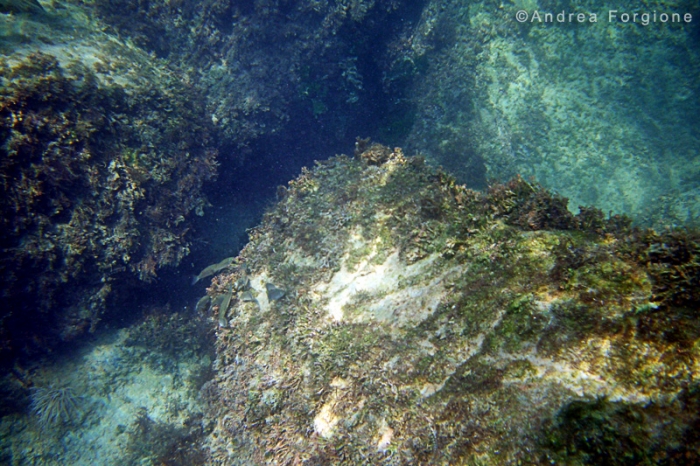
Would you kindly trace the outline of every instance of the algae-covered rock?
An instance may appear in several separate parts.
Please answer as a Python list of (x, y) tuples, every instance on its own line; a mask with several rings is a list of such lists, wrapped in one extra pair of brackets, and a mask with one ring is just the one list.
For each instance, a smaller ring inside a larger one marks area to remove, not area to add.
[(415, 124), (406, 143), (410, 149), (423, 152), (454, 172), (461, 180), (472, 180), (479, 175), (504, 181), (518, 174), (528, 179), (533, 176), (541, 184), (570, 198), (574, 209), (581, 205), (594, 205), (603, 210), (632, 215), (638, 223), (650, 225), (699, 223), (698, 197), (700, 168), (697, 107), (691, 96), (698, 94), (700, 57), (695, 23), (698, 15), (697, 2), (687, 0), (646, 2), (585, 0), (576, 2), (515, 0), (495, 7), (491, 1), (428, 2), (442, 7), (425, 7), (411, 47), (405, 53), (406, 59), (428, 61), (427, 71), (417, 79), (411, 97), (416, 106)]
[[(515, 0), (510, 2), (441, 0), (415, 2), (391, 0), (260, 2), (232, 2), (225, 0), (149, 2), (81, 0), (104, 25), (160, 57), (167, 57), (204, 89), (208, 116), (226, 139), (226, 145), (238, 148), (237, 158), (289, 167), (290, 173), (307, 161), (309, 150), (297, 149), (303, 140), (326, 145), (366, 131), (422, 153), (472, 186), (492, 178), (504, 181), (520, 174), (571, 198), (573, 210), (580, 205), (595, 205), (604, 211), (632, 215), (638, 223), (649, 225), (698, 223), (700, 186), (699, 130), (696, 97), (700, 91), (700, 58), (696, 26), (699, 10), (695, 0), (664, 1), (602, 0)], [(284, 147), (285, 157), (264, 158), (279, 151), (269, 146)]]
[[(280, 192), (280, 201), (266, 215), (237, 260), (247, 264), (250, 291), (258, 300), (233, 299), (226, 328), (218, 328), (217, 378), (208, 391), (211, 417), (216, 426), (208, 441), (213, 464), (506, 464), (519, 462), (592, 463), (607, 456), (616, 464), (639, 464), (696, 455), (697, 448), (698, 358), (700, 354), (697, 294), (687, 295), (683, 287), (699, 285), (698, 234), (689, 232), (659, 234), (631, 229), (626, 218), (606, 218), (591, 208), (574, 217), (566, 208), (566, 201), (518, 178), (480, 193), (456, 184), (450, 176), (427, 167), (420, 159), (361, 141), (357, 157), (338, 156), (305, 171)], [(216, 276), (209, 293), (222, 293), (240, 277), (240, 272)], [(268, 282), (288, 291), (279, 300), (269, 300), (265, 292)]]
[[(228, 0), (207, 0), (196, 2), (132, 2), (105, 0), (80, 0), (106, 25), (143, 48), (193, 71), (196, 83), (203, 88), (209, 116), (229, 145), (240, 149), (236, 156), (261, 159), (266, 153), (255, 149), (260, 144), (269, 144), (272, 136), (285, 138), (288, 148), (299, 146), (299, 132), (314, 140), (313, 134), (323, 134), (326, 139), (337, 138), (336, 134), (355, 134), (355, 127), (371, 126), (372, 113), (382, 99), (378, 75), (382, 75), (377, 63), (388, 37), (417, 12), (415, 2), (400, 0), (358, 0), (338, 2), (307, 0), (288, 2), (232, 2)], [(288, 151), (285, 157), (278, 157), (266, 163), (285, 164), (294, 156), (294, 151)]]
[(203, 183), (216, 175), (217, 154), (199, 94), (178, 74), (146, 53), (94, 26), (78, 9), (66, 7), (34, 17), (5, 15), (0, 16), (0, 218), (0, 275), (3, 285), (0, 333), (1, 353), (50, 347), (58, 340), (69, 340), (98, 324), (108, 301), (153, 279), (162, 267), (177, 265), (188, 252), (192, 216), (202, 214), (206, 201), (201, 191)]

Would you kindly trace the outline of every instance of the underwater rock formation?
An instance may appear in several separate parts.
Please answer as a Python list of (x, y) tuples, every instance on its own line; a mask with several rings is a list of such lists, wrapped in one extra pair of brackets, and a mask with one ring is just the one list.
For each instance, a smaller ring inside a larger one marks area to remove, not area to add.
[[(595, 205), (603, 210), (632, 215), (638, 223), (650, 225), (699, 223), (700, 172), (697, 106), (693, 97), (700, 92), (700, 57), (695, 22), (660, 22), (659, 14), (700, 15), (694, 0), (672, 2), (600, 1), (596, 0), (532, 2), (450, 1), (359, 0), (331, 2), (313, 0), (237, 2), (224, 0), (152, 2), (97, 0), (84, 3), (104, 24), (144, 48), (190, 72), (196, 84), (205, 90), (208, 116), (236, 151), (237, 158), (263, 158), (277, 150), (258, 150), (262, 147), (298, 147), (304, 139), (327, 145), (365, 132), (424, 154), (472, 186), (485, 187), (487, 179), (506, 180), (520, 174), (570, 198), (574, 209), (581, 205)], [(302, 166), (307, 150), (275, 158), (275, 163)], [(619, 15), (657, 12), (650, 23), (620, 20)], [(581, 13), (585, 19), (545, 20), (545, 14)], [(528, 21), (517, 22), (517, 11), (528, 12)]]
[[(179, 76), (144, 52), (100, 31), (71, 9), (61, 9), (35, 19), (2, 17), (5, 37), (0, 56), (0, 182), (0, 241), (2, 248), (0, 275), (4, 288), (0, 316), (0, 353), (50, 347), (58, 340), (69, 340), (96, 325), (104, 313), (106, 301), (153, 279), (163, 266), (176, 266), (189, 251), (188, 236), (192, 214), (202, 214), (206, 203), (200, 188), (217, 174), (216, 147), (212, 142), (213, 129), (205, 117), (200, 95)], [(13, 22), (22, 22), (22, 28), (11, 29)]]
[[(408, 62), (427, 61), (426, 72), (415, 78), (409, 97), (415, 106), (415, 123), (405, 145), (409, 150), (424, 153), (465, 181), (472, 181), (477, 176), (504, 181), (518, 174), (571, 198), (573, 208), (592, 204), (604, 211), (632, 215), (639, 224), (656, 225), (700, 223), (700, 208), (697, 201), (700, 190), (699, 125), (698, 108), (692, 96), (700, 93), (700, 49), (695, 25), (700, 11), (693, 0), (673, 2), (657, 1), (641, 4), (633, 0), (613, 1), (583, 0), (574, 3), (558, 0), (545, 2), (509, 1), (496, 8), (491, 1), (430, 1), (403, 52)], [(692, 23), (659, 20), (661, 14), (691, 15)], [(584, 22), (576, 19), (556, 20), (557, 13), (583, 13)], [(530, 15), (524, 23), (516, 20), (518, 10)], [(621, 21), (621, 14), (638, 15), (636, 21)], [(642, 24), (639, 15), (649, 13), (648, 24)], [(552, 14), (547, 23), (543, 14)]]
[[(84, 3), (102, 23), (147, 50), (193, 72), (195, 83), (204, 90), (209, 116), (239, 158), (261, 158), (274, 151), (260, 151), (260, 145), (299, 146), (303, 140), (315, 140), (314, 146), (339, 140), (346, 141), (374, 127), (373, 121), (382, 110), (385, 99), (399, 99), (398, 93), (384, 92), (385, 62), (395, 59), (387, 51), (389, 44), (419, 13), (423, 1), (387, 0), (359, 0), (332, 2), (311, 0), (238, 2), (224, 0), (149, 2), (95, 0)], [(292, 164), (290, 158), (310, 155), (287, 150), (286, 156), (273, 158), (275, 164)], [(395, 71), (387, 79), (387, 85), (393, 89), (401, 78)], [(305, 159), (294, 164), (290, 177), (311, 160)]]
[[(421, 158), (405, 157), (401, 151), (359, 141), (356, 157), (339, 156), (317, 164), (281, 189), (279, 202), (268, 212), (235, 262), (247, 265), (215, 277), (207, 293), (214, 298), (230, 292), (244, 273), (249, 281), (244, 297), (235, 290), (217, 333), (216, 379), (205, 389), (213, 431), (208, 440), (212, 464), (451, 464), (594, 463), (604, 457), (609, 464), (644, 464), (654, 462), (697, 461), (700, 392), (698, 386), (699, 342), (700, 236), (696, 231), (656, 233), (632, 228), (625, 217), (605, 218), (599, 210), (585, 209), (575, 217), (567, 209), (566, 200), (520, 178), (477, 192), (458, 185), (451, 176), (428, 167)], [(287, 292), (270, 300), (269, 283)], [(211, 318), (222, 315), (216, 305), (211, 307)]]

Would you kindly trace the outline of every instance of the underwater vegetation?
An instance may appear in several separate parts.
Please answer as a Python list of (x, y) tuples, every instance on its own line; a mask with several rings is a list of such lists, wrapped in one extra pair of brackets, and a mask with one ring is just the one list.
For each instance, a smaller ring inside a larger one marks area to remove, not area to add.
[[(95, 329), (107, 308), (154, 279), (162, 267), (177, 266), (189, 252), (194, 230), (190, 217), (204, 213), (203, 187), (217, 175), (219, 149), (226, 149), (227, 174), (251, 157), (265, 157), (276, 152), (257, 148), (299, 141), (299, 130), (320, 132), (334, 137), (303, 137), (307, 141), (334, 141), (339, 134), (357, 134), (353, 125), (365, 125), (386, 97), (377, 63), (384, 67), (396, 57), (380, 58), (376, 40), (388, 41), (399, 29), (385, 30), (385, 19), (410, 20), (419, 12), (410, 2), (366, 1), (334, 4), (311, 2), (238, 4), (215, 0), (206, 2), (74, 2), (44, 3), (47, 15), (3, 15), (0, 105), (2, 151), (0, 212), (3, 216), (1, 272), (6, 288), (0, 328), (0, 349), (10, 355), (48, 347)], [(293, 173), (313, 156), (303, 151), (278, 158), (274, 162), (293, 167)], [(4, 4), (28, 6), (36, 2), (13, 2)], [(339, 109), (350, 109), (354, 116), (349, 119)]]
[[(572, 207), (594, 205), (604, 211), (631, 215), (638, 224), (651, 226), (699, 224), (700, 212), (698, 205), (700, 162), (698, 155), (698, 108), (693, 98), (700, 90), (698, 39), (694, 23), (700, 11), (693, 0), (673, 2), (595, 1), (506, 2), (497, 7), (489, 0), (470, 2), (427, 2), (417, 26), (407, 38), (403, 53), (407, 60), (427, 62), (426, 72), (413, 79), (406, 96), (416, 110), (415, 122), (403, 145), (413, 152), (423, 153), (472, 187), (491, 179), (504, 181), (520, 174), (572, 199)], [(651, 23), (646, 26), (607, 19), (608, 12), (692, 14), (693, 23)], [(597, 23), (516, 22), (516, 11), (545, 13), (572, 12), (598, 15)]]
[[(99, 332), (91, 339), (92, 345), (83, 344), (71, 357), (55, 358), (56, 351), (39, 364), (17, 363), (11, 374), (0, 380), (2, 415), (0, 419), (0, 464), (64, 464), (175, 464), (190, 465), (203, 464), (201, 442), (207, 427), (202, 421), (202, 407), (198, 400), (198, 391), (211, 379), (211, 363), (213, 356), (213, 327), (205, 314), (197, 314), (187, 309), (174, 312), (167, 307), (153, 306), (133, 325), (115, 332)], [(46, 363), (51, 358), (54, 364)]]
[[(675, 445), (668, 445), (667, 436), (673, 437), (677, 435), (671, 432), (676, 425), (664, 425), (658, 421), (663, 418), (684, 419), (685, 413), (678, 407), (660, 406), (656, 402), (643, 406), (621, 402), (613, 402), (603, 399), (588, 401), (575, 401), (563, 408), (545, 429), (542, 446), (548, 450), (548, 460), (554, 463), (585, 464), (638, 465), (667, 464), (696, 464), (700, 458), (697, 449), (697, 418), (688, 424), (687, 420), (678, 424), (685, 424), (679, 443)], [(696, 410), (699, 402), (697, 386), (682, 395), (683, 407), (689, 412)]]
[[(693, 24), (646, 24), (609, 21), (604, 12), (612, 10), (639, 13), (645, 9), (700, 16), (695, 2), (584, 1), (514, 2), (494, 6), (493, 2), (368, 0), (334, 2), (303, 0), (284, 2), (133, 2), (98, 0), (80, 3), (107, 27), (184, 71), (205, 96), (207, 116), (220, 131), (226, 145), (237, 148), (236, 159), (254, 163), (264, 159), (286, 166), (291, 174), (312, 160), (310, 153), (323, 143), (338, 148), (339, 142), (369, 132), (428, 157), (471, 187), (485, 188), (489, 178), (504, 182), (519, 174), (572, 199), (571, 207), (595, 205), (603, 211), (629, 215), (644, 226), (681, 225), (697, 222), (700, 169), (697, 108), (692, 97), (698, 93), (700, 55)], [(521, 9), (543, 13), (563, 11), (597, 13), (599, 21), (585, 24), (518, 23), (514, 15)], [(290, 145), (301, 149), (272, 160), (271, 154)]]
[(201, 449), (201, 439), (204, 433), (199, 419), (190, 419), (182, 426), (162, 423), (150, 418), (146, 410), (142, 408), (127, 432), (129, 441), (126, 445), (124, 461), (134, 464), (149, 464), (200, 465), (205, 464), (206, 455)]
[[(606, 216), (595, 208), (583, 208), (576, 216), (569, 211), (566, 199), (519, 177), (478, 192), (460, 185), (449, 174), (429, 167), (423, 159), (358, 138), (354, 157), (340, 156), (321, 162), (278, 190), (278, 203), (269, 210), (235, 263), (245, 264), (246, 296), (233, 288), (243, 277), (242, 267), (224, 271), (213, 278), (207, 296), (231, 295), (217, 339), (216, 377), (203, 393), (208, 403), (207, 417), (214, 427), (207, 439), (209, 461), (215, 464), (553, 464), (599, 464), (606, 457), (613, 464), (680, 464), (698, 451), (697, 369), (700, 358), (698, 231), (688, 229), (657, 232), (634, 227), (627, 216)], [(215, 321), (221, 310), (214, 305), (199, 309)], [(274, 290), (286, 290), (278, 300)]]
[(203, 314), (190, 315), (180, 312), (174, 312), (167, 307), (162, 309), (158, 307), (147, 311), (142, 321), (130, 328), (124, 342), (125, 347), (134, 349), (142, 354), (140, 358), (144, 362), (156, 368), (174, 372), (173, 365), (183, 358), (193, 358), (197, 355), (213, 353), (213, 329)]
[(3, 290), (0, 332), (0, 353), (10, 355), (47, 348), (95, 328), (111, 299), (114, 303), (153, 279), (162, 267), (175, 266), (189, 253), (190, 217), (203, 214), (206, 201), (201, 191), (203, 183), (214, 178), (217, 172), (217, 150), (211, 142), (212, 129), (203, 118), (198, 92), (143, 53), (95, 32), (77, 30), (74, 37), (60, 37), (63, 41), (46, 54), (26, 45), (11, 56), (0, 56), (0, 201), (2, 254), (0, 264)]
[[(325, 145), (370, 128), (448, 167), (460, 180), (400, 151), (359, 139), (354, 156), (321, 162), (278, 191), (278, 200), (237, 260), (226, 259), (202, 271), (197, 281), (216, 275), (196, 310), (214, 321), (218, 337), (217, 380), (207, 387), (210, 461), (237, 464), (331, 463), (362, 464), (595, 462), (615, 455), (622, 463), (679, 462), (697, 450), (699, 236), (696, 230), (646, 230), (632, 227), (631, 219), (584, 207), (574, 216), (565, 197), (618, 213), (632, 213), (637, 224), (691, 223), (698, 217), (697, 94), (697, 37), (689, 30), (603, 23), (581, 27), (514, 25), (517, 3), (371, 0), (343, 1), (170, 2), (95, 1), (44, 3), (53, 19), (38, 27), (36, 1), (2, 1), (2, 19), (3, 55), (0, 59), (0, 276), (4, 286), (0, 314), (0, 351), (3, 361), (49, 348), (95, 329), (108, 310), (154, 281), (163, 267), (177, 266), (190, 251), (194, 215), (203, 215), (207, 202), (201, 191), (216, 176), (221, 148), (228, 171), (255, 158), (290, 166), (318, 157)], [(148, 365), (171, 370), (179, 354), (200, 351), (195, 341), (208, 335), (200, 322), (177, 313), (157, 312), (133, 329), (125, 344)], [(146, 410), (128, 430), (135, 459), (177, 457), (204, 434), (160, 423)], [(59, 23), (78, 5), (94, 14), (88, 22)], [(587, 0), (578, 6), (599, 10), (610, 5)], [(169, 446), (149, 457), (153, 442)], [(544, 2), (554, 10), (569, 2)], [(687, 0), (676, 8), (698, 9)], [(61, 413), (48, 418), (68, 422)]]
[(68, 387), (57, 387), (50, 386), (46, 387), (33, 387), (30, 394), (31, 402), (31, 411), (36, 416), (39, 423), (43, 428), (48, 428), (54, 425), (59, 424), (67, 425), (77, 420), (81, 412), (81, 407), (82, 397), (75, 394), (72, 388)]
[[(208, 116), (219, 130), (227, 146), (235, 148), (235, 163), (245, 162), (257, 167), (264, 160), (287, 169), (291, 178), (301, 166), (312, 162), (311, 148), (329, 147), (328, 151), (372, 129), (379, 118), (385, 119), (386, 132), (405, 133), (410, 121), (410, 112), (385, 111), (386, 104), (403, 101), (401, 93), (407, 82), (405, 75), (415, 67), (393, 50), (404, 30), (413, 26), (424, 2), (396, 0), (359, 0), (336, 2), (297, 0), (289, 2), (233, 2), (226, 0), (207, 0), (203, 2), (136, 2), (96, 0), (81, 2), (103, 24), (144, 49), (175, 64), (178, 69), (190, 70), (193, 82), (203, 90)], [(288, 149), (283, 157), (273, 157), (274, 150), (260, 150), (271, 146)]]

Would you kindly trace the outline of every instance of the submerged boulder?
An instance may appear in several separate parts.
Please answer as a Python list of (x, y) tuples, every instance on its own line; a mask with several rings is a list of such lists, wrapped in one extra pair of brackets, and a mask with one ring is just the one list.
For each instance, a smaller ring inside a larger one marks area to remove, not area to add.
[[(697, 461), (699, 321), (697, 307), (700, 266), (697, 261), (700, 235), (690, 232), (655, 233), (631, 228), (624, 217), (605, 218), (598, 210), (584, 209), (575, 217), (566, 208), (566, 200), (519, 178), (479, 193), (456, 184), (451, 176), (426, 166), (422, 159), (405, 157), (400, 150), (362, 144), (355, 157), (339, 156), (306, 170), (279, 193), (280, 200), (265, 216), (236, 262), (244, 263), (253, 300), (235, 296), (225, 314), (227, 325), (218, 329), (216, 377), (205, 390), (214, 427), (208, 441), (212, 464), (444, 464), (577, 463), (640, 464), (684, 458)], [(209, 294), (222, 294), (240, 278), (242, 267), (214, 278)], [(287, 291), (278, 299), (269, 299), (268, 283)]]
[[(489, 0), (468, 2), (427, 1), (420, 17), (395, 63), (425, 63), (406, 92), (414, 117), (404, 144), (409, 150), (423, 152), (453, 172), (459, 179), (475, 183), (488, 179), (507, 180), (517, 174), (536, 178), (541, 184), (570, 198), (572, 207), (595, 205), (603, 210), (632, 215), (637, 224), (648, 226), (700, 224), (698, 137), (700, 126), (696, 102), (686, 96), (700, 93), (700, 50), (697, 33), (686, 21), (697, 16), (697, 1), (681, 0), (672, 4), (661, 2), (645, 24), (620, 21), (620, 15), (639, 9), (639, 1), (582, 0), (574, 9), (568, 0), (540, 2), (504, 2), (496, 9)], [(572, 22), (559, 21), (574, 10), (581, 15)], [(528, 16), (524, 23), (516, 20), (518, 13)], [(663, 13), (667, 23), (659, 21)]]
[(134, 289), (143, 289), (163, 268), (176, 266), (189, 252), (194, 215), (202, 215), (207, 202), (201, 187), (216, 176), (218, 161), (214, 131), (201, 104), (201, 94), (163, 62), (94, 26), (79, 8), (67, 6), (38, 15), (0, 15), (0, 239), (0, 276), (3, 286), (0, 310), (0, 353), (4, 361), (54, 347), (58, 342), (72, 340), (88, 330), (94, 330), (112, 304), (132, 298)]

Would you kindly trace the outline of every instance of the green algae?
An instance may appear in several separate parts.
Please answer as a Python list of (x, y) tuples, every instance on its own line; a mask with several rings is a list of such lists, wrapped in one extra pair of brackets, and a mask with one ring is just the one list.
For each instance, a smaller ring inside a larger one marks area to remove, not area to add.
[(545, 458), (549, 461), (577, 464), (649, 465), (658, 464), (658, 455), (661, 444), (676, 444), (670, 461), (691, 461), (697, 457), (697, 453), (688, 451), (686, 446), (681, 443), (682, 435), (693, 428), (681, 421), (679, 427), (659, 424), (664, 412), (673, 412), (674, 408), (663, 403), (653, 403), (646, 407), (623, 402), (615, 402), (604, 399), (571, 402), (562, 409), (544, 431), (541, 441), (547, 451)]

